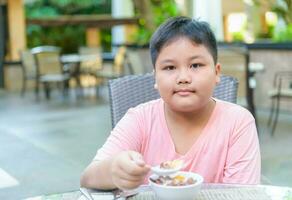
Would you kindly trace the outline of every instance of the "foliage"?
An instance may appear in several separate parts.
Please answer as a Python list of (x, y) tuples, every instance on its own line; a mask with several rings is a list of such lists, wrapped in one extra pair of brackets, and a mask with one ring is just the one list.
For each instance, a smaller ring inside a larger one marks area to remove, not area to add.
[(269, 25), (268, 24), (267, 30), (266, 32), (262, 32), (257, 34), (256, 37), (259, 38), (265, 38), (270, 39), (274, 37), (275, 26)]
[(156, 0), (152, 0), (152, 9), (154, 13), (154, 21), (156, 26), (158, 26), (168, 18), (178, 15), (179, 13), (177, 6), (174, 0), (166, 0), (160, 1)]
[[(150, 7), (146, 8), (145, 4), (143, 9), (144, 9), (148, 9), (146, 15), (152, 15), (150, 16), (152, 17), (148, 18), (143, 13), (137, 6), (135, 10), (136, 15), (140, 17), (138, 28), (139, 28), (136, 37), (137, 44), (142, 45), (148, 44), (150, 38), (155, 29), (163, 22), (167, 19), (171, 17), (179, 15), (179, 10), (177, 5), (175, 1), (173, 0), (150, 0)], [(147, 18), (149, 20), (152, 20), (151, 23), (154, 26), (148, 27), (146, 22)], [(136, 0), (139, 1), (141, 0)]]
[(292, 0), (282, 0), (281, 2), (273, 5), (272, 10), (278, 14), (278, 16), (282, 18), (286, 23), (287, 24), (288, 24), (292, 23)]
[(285, 27), (278, 31), (276, 25), (268, 25), (268, 32), (263, 34), (259, 35), (260, 37), (269, 38), (273, 38), (273, 40), (282, 42), (283, 41), (292, 41), (292, 0), (276, 0), (278, 1), (272, 0), (265, 1), (259, 0), (253, 0), (253, 1), (258, 7), (262, 6), (263, 3), (267, 4), (270, 9), (277, 14), (278, 18), (283, 20), (285, 23)]
[(244, 41), (244, 34), (241, 30), (241, 32), (233, 32), (232, 35), (232, 40), (235, 41), (239, 42), (240, 41)]
[[(36, 0), (31, 3), (27, 3), (25, 6), (26, 13), (26, 17), (31, 19), (34, 18), (41, 18), (56, 17), (62, 15), (91, 14), (111, 14), (111, 0)], [(51, 27), (47, 27), (47, 28), (35, 25), (27, 25), (27, 39), (29, 48), (40, 45), (54, 45), (61, 46), (64, 54), (65, 53), (77, 52), (79, 46), (85, 46), (85, 27), (80, 25), (81, 26)], [(179, 15), (179, 11), (177, 6), (175, 0), (133, 0), (134, 3), (137, 2), (142, 5), (139, 9), (135, 7), (135, 14), (140, 18), (138, 26), (138, 33), (134, 36), (137, 44), (142, 45), (148, 44), (150, 38), (154, 30), (165, 20), (170, 17)], [(109, 51), (111, 47), (111, 33), (110, 29), (104, 30), (101, 31), (101, 40), (102, 48)], [(150, 15), (145, 17), (145, 13)], [(148, 4), (143, 6), (142, 4)], [(148, 24), (154, 24), (151, 26)]]
[[(111, 13), (111, 8), (110, 1), (104, 0), (37, 0), (32, 3), (25, 4), (25, 8), (26, 18), (32, 19), (35, 18), (41, 18), (56, 17), (62, 15), (91, 14), (106, 14)], [(27, 25), (27, 34), (28, 48), (30, 48), (41, 45), (55, 45), (61, 47), (63, 53), (70, 53), (77, 52), (79, 46), (84, 46), (86, 41), (85, 40), (85, 27), (81, 25), (57, 27), (43, 27), (36, 25)], [(102, 46), (106, 49), (108, 49), (111, 43), (110, 30), (101, 30), (101, 40)]]
[(62, 53), (71, 53), (76, 52), (78, 51), (78, 47), (84, 45), (85, 43), (85, 37), (84, 35), (85, 27), (80, 26), (72, 27), (68, 26), (64, 27), (43, 27), (36, 25), (30, 25), (27, 27), (28, 43), (28, 48), (31, 48), (36, 46), (45, 45), (51, 45), (58, 46), (62, 48)]
[[(276, 0), (278, 1), (272, 0), (267, 0), (269, 1), (265, 1), (265, 3), (269, 3), (268, 4), (271, 9), (271, 11), (274, 11), (278, 16), (284, 20), (286, 24), (288, 24), (292, 23), (292, 0)], [(257, 6), (261, 6), (262, 2), (262, 0), (253, 0), (253, 1)]]
[(276, 41), (282, 42), (287, 41), (292, 41), (292, 23), (286, 26), (286, 27), (275, 33), (274, 38), (272, 38)]

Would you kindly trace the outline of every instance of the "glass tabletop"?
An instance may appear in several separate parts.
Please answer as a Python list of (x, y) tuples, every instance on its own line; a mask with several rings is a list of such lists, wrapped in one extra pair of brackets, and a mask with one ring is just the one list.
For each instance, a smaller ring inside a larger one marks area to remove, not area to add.
[[(201, 189), (198, 195), (193, 199), (196, 200), (247, 200), (245, 199), (254, 200), (292, 200), (292, 188), (288, 187), (284, 187), (268, 185), (245, 185), (223, 184), (203, 184)], [(74, 191), (57, 194), (46, 195), (25, 199), (28, 200), (87, 200), (79, 191)], [(150, 189), (149, 191), (145, 191), (126, 199), (133, 200), (153, 200), (157, 199), (154, 194)], [(91, 193), (94, 199), (95, 200), (112, 200), (114, 195), (110, 192), (95, 192), (97, 191)], [(125, 199), (124, 197), (119, 199)]]

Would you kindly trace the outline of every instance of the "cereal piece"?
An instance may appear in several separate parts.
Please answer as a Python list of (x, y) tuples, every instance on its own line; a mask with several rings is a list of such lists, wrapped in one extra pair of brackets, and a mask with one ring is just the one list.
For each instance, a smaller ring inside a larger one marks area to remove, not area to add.
[(182, 160), (175, 160), (171, 161), (167, 161), (163, 162), (160, 164), (160, 168), (167, 169), (172, 169), (176, 168), (180, 166), (182, 166), (183, 162)]
[(165, 176), (160, 176), (156, 179), (149, 179), (152, 181), (157, 184), (161, 185), (170, 186), (182, 186), (191, 185), (196, 183), (196, 180), (191, 177), (187, 178), (185, 176), (181, 175), (176, 175), (175, 177)]

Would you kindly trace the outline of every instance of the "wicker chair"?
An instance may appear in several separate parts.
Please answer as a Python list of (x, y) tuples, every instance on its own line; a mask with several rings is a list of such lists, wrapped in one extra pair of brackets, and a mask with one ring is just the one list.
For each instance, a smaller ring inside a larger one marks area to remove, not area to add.
[[(109, 81), (109, 97), (110, 101), (111, 115), (112, 126), (113, 128), (116, 124), (123, 116), (129, 108), (137, 106), (139, 104), (152, 100), (160, 98), (158, 91), (154, 89), (154, 78), (153, 74), (145, 74), (143, 75), (130, 75), (115, 79)], [(236, 103), (237, 98), (237, 94), (238, 82), (235, 78), (228, 76), (222, 75), (220, 84), (216, 86), (213, 95), (216, 98), (234, 103)]]

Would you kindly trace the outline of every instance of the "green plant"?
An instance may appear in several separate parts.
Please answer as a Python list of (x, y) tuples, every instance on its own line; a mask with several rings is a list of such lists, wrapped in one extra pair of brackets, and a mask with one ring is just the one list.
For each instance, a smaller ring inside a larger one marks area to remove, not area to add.
[(232, 32), (232, 37), (233, 41), (237, 42), (242, 41), (244, 41), (244, 36), (243, 32), (234, 32), (233, 34)]
[(292, 22), (292, 0), (280, 0), (282, 1), (278, 1), (278, 3), (273, 4), (272, 9), (272, 11), (276, 12), (280, 18), (282, 18), (286, 23), (287, 24), (291, 24)]
[(260, 37), (271, 38), (275, 41), (281, 41), (279, 42), (286, 41), (291, 41), (292, 39), (291, 27), (292, 21), (292, 0), (276, 0), (278, 1), (272, 0), (263, 1), (261, 0), (253, 0), (254, 3), (259, 7), (263, 6), (265, 7), (269, 7), (271, 12), (272, 11), (277, 14), (278, 18), (278, 19), (282, 19), (285, 23), (286, 27), (279, 29), (276, 24), (270, 25), (272, 24), (268, 24), (268, 32), (264, 33), (261, 34)]
[(278, 16), (284, 20), (286, 24), (288, 24), (292, 23), (292, 0), (276, 0), (278, 1), (272, 0), (263, 1), (261, 0), (253, 0), (253, 1), (257, 6), (261, 6), (263, 3), (263, 2), (269, 6), (271, 10), (271, 11), (275, 12)]
[(176, 0), (133, 0), (135, 7), (135, 13), (140, 19), (138, 25), (138, 32), (136, 36), (136, 41), (138, 45), (143, 45), (148, 44), (150, 38), (152, 34), (159, 25), (167, 19), (171, 17), (176, 16), (180, 14), (178, 7), (175, 1)]
[[(25, 4), (25, 8), (26, 18), (31, 19), (38, 18), (42, 18), (57, 17), (63, 15), (90, 14), (109, 14), (111, 11), (111, 6), (110, 1), (102, 0), (85, 0), (81, 1), (77, 0), (38, 0), (31, 3)], [(54, 45), (62, 47), (62, 53), (72, 53), (78, 51), (79, 46), (85, 46), (85, 34), (86, 28), (82, 25), (50, 27), (44, 27), (37, 25), (27, 25), (27, 38), (28, 48), (30, 48), (41, 45)], [(102, 46), (105, 50), (109, 50), (111, 45), (111, 38), (109, 29), (103, 29), (101, 32), (101, 42)]]
[(280, 30), (277, 32), (275, 32), (273, 39), (276, 41), (282, 42), (287, 41), (292, 41), (292, 23), (290, 24), (289, 24), (284, 28)]

